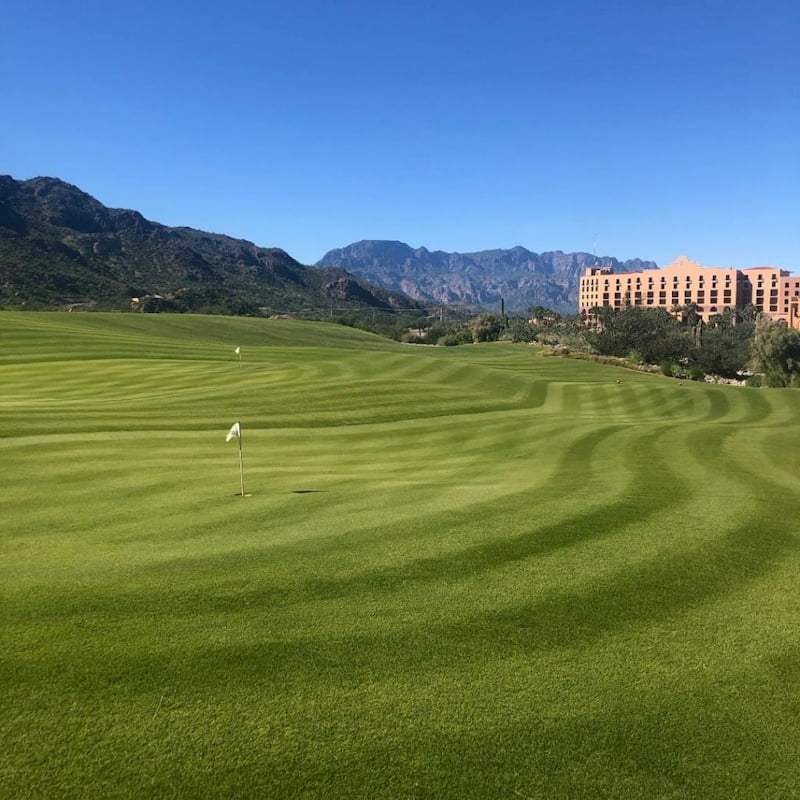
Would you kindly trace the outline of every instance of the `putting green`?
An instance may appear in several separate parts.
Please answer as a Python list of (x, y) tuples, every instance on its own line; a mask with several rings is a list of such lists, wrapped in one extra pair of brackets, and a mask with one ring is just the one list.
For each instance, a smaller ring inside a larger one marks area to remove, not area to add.
[[(694, 384), (546, 355), (525, 346), (500, 344), (434, 348), (399, 345), (356, 330), (321, 323), (192, 316), (0, 312), (0, 582), (3, 600), (0, 621), (0, 796), (11, 798), (579, 798), (786, 798), (800, 795), (800, 538), (798, 526), (800, 392)], [(234, 421), (241, 421), (246, 493), (240, 498), (238, 446), (223, 439)]]

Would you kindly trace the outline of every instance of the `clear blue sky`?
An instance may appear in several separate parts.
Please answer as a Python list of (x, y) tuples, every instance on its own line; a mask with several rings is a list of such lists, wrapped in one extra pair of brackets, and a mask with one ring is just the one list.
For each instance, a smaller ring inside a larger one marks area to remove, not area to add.
[(137, 209), (151, 220), (219, 232), (284, 249), (303, 263), (313, 263), (328, 250), (362, 239), (397, 239), (416, 247), (464, 251), (521, 245), (533, 250), (578, 250), (667, 263), (682, 253), (707, 265), (774, 265), (800, 272), (800, 2), (796, 0), (611, 0), (493, 0), (339, 0), (227, 0), (120, 0), (26, 0), (3, 7), (0, 43), (0, 172), (22, 179), (48, 174), (75, 184), (109, 206)]

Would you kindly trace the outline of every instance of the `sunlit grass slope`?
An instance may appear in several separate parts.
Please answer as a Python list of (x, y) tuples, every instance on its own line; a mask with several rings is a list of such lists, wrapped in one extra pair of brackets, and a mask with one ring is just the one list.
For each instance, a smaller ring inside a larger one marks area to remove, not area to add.
[[(646, 798), (800, 797), (800, 677), (799, 392), (699, 385), (540, 355), (526, 346), (410, 347), (326, 323), (199, 317), (0, 313), (0, 578), (3, 586), (0, 625), (0, 796), (11, 798)], [(224, 444), (225, 432), (241, 420), (247, 497), (239, 497), (237, 444)]]

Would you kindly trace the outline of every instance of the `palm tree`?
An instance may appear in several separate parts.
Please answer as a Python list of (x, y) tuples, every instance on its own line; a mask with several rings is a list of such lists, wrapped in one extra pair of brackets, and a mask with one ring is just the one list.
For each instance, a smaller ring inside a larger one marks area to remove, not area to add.
[(589, 312), (595, 320), (597, 327), (604, 329), (606, 328), (617, 313), (613, 307), (606, 305), (602, 306), (594, 306)]
[(737, 322), (755, 322), (758, 318), (761, 312), (759, 310), (754, 304), (750, 303), (735, 309), (735, 318)]
[(692, 340), (696, 348), (702, 347), (702, 330), (703, 322), (700, 311), (700, 306), (694, 302), (689, 302), (678, 308), (681, 315), (681, 324), (692, 329)]
[(681, 307), (682, 319), (689, 327), (696, 327), (702, 320), (700, 312), (700, 306), (694, 302), (690, 302)]

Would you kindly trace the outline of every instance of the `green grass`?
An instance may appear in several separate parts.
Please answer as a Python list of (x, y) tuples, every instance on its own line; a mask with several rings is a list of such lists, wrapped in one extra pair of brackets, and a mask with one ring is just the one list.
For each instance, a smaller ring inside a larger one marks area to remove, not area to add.
[[(5, 312), (0, 315), (0, 683), (0, 795), (4, 798), (522, 798), (800, 798), (800, 536), (798, 530), (800, 392), (691, 384), (569, 359), (542, 358), (525, 346), (409, 347), (326, 323), (200, 317)], [(237, 447), (223, 438), (235, 420), (242, 420), (247, 492), (240, 498)]]

